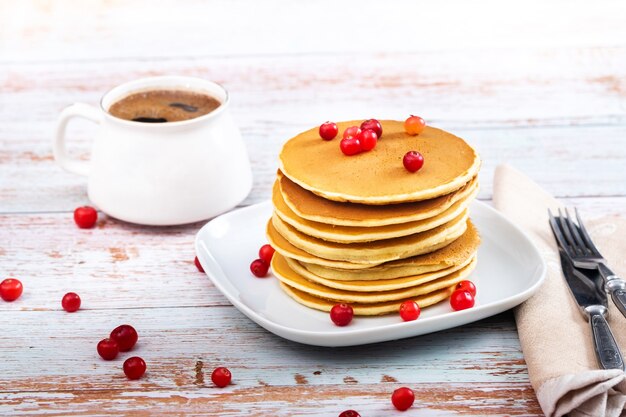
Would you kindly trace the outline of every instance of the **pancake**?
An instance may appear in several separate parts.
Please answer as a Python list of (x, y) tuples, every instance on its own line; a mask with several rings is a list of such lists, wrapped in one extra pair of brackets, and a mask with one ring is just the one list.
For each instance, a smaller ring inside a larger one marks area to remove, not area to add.
[(291, 269), (298, 274), (308, 280), (328, 287), (343, 290), (360, 292), (383, 291), (388, 291), (412, 287), (426, 283), (450, 274), (465, 267), (475, 259), (474, 255), (461, 264), (437, 271), (423, 274), (403, 277), (393, 279), (375, 280), (364, 280), (338, 281), (320, 277), (312, 273), (302, 266), (298, 261), (288, 258), (284, 258)]
[(311, 254), (293, 245), (280, 234), (275, 228), (271, 220), (267, 222), (266, 232), (266, 236), (270, 245), (279, 253), (284, 256), (308, 263), (333, 268), (340, 268), (343, 270), (353, 270), (366, 269), (383, 263), (381, 262), (365, 262), (359, 263), (324, 259)]
[(394, 238), (418, 233), (429, 230), (453, 220), (466, 210), (477, 192), (477, 189), (464, 198), (454, 203), (445, 211), (431, 218), (405, 223), (371, 227), (353, 226), (342, 226), (325, 224), (304, 219), (297, 216), (284, 201), (278, 182), (275, 182), (272, 195), (272, 200), (276, 214), (285, 222), (304, 234), (332, 242), (345, 243), (367, 242)]
[[(297, 261), (311, 273), (319, 277), (337, 281), (393, 279), (413, 275), (419, 275), (444, 269), (463, 264), (477, 253), (480, 242), (478, 231), (472, 223), (468, 221), (465, 233), (448, 245), (433, 252), (382, 264), (365, 269), (343, 269), (335, 267), (330, 267), (308, 262), (301, 259)], [(289, 251), (281, 251), (283, 255), (289, 257)]]
[[(280, 285), (284, 292), (297, 302), (308, 307), (322, 311), (329, 312), (336, 303), (331, 301), (316, 297), (296, 289), (280, 282)], [(398, 313), (401, 301), (392, 301), (388, 302), (366, 304), (354, 303), (351, 304), (354, 314), (358, 316), (374, 316), (394, 313)], [(413, 298), (421, 308), (424, 308), (433, 305), (446, 299), (453, 293), (454, 286)]]
[[(283, 174), (300, 186), (326, 199), (376, 205), (426, 200), (451, 193), (459, 189), (477, 174), (480, 166), (480, 159), (474, 149), (461, 139), (443, 130), (427, 126), (420, 135), (412, 136), (405, 133), (403, 121), (381, 121), (383, 133), (374, 150), (347, 157), (339, 150), (339, 140), (324, 141), (320, 138), (317, 127), (302, 133), (287, 141), (279, 154), (279, 166)], [(416, 150), (424, 156), (424, 165), (418, 172), (412, 173), (404, 169), (402, 157), (410, 150)], [(353, 125), (360, 125), (361, 121), (337, 122), (340, 132)]]
[(409, 257), (434, 251), (450, 243), (459, 237), (465, 232), (467, 223), (467, 210), (451, 221), (435, 228), (427, 231), (407, 236), (371, 242), (346, 244), (326, 241), (309, 236), (302, 233), (283, 221), (275, 213), (270, 221), (278, 232), (293, 245), (311, 254), (321, 258), (356, 263), (381, 263)]
[(411, 222), (433, 217), (449, 209), (451, 205), (460, 200), (467, 198), (479, 188), (477, 178), (472, 179), (457, 191), (435, 198), (416, 202), (377, 206), (345, 202), (339, 202), (325, 199), (299, 186), (279, 172), (278, 179), (282, 196), (286, 204), (295, 214), (301, 218), (317, 222), (335, 225), (369, 227)]
[(310, 281), (301, 276), (290, 268), (285, 258), (279, 255), (272, 258), (271, 265), (273, 273), (282, 283), (318, 298), (322, 298), (339, 303), (359, 303), (366, 304), (411, 299), (418, 296), (427, 294), (450, 287), (467, 278), (476, 266), (476, 261), (475, 257), (467, 266), (450, 274), (423, 284), (407, 288), (403, 288), (395, 290), (368, 292), (342, 290), (329, 287)]

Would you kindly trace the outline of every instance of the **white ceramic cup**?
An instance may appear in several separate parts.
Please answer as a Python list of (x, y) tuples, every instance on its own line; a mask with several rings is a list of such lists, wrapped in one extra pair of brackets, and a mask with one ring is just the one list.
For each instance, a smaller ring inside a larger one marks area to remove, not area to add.
[[(252, 186), (252, 175), (248, 156), (240, 133), (229, 112), (229, 99), (227, 91), (219, 85), (202, 79), (174, 76), (164, 76), (140, 79), (115, 87), (103, 96), (99, 108), (85, 104), (77, 103), (63, 110), (58, 121), (54, 146), (54, 156), (58, 164), (68, 171), (88, 177), (88, 196), (92, 203), (110, 216), (133, 223), (148, 225), (173, 225), (189, 223), (207, 219), (233, 208), (247, 196)], [(161, 123), (145, 123), (120, 119), (107, 113), (111, 105), (132, 93), (157, 89), (178, 89), (207, 93), (222, 102), (217, 109), (203, 116), (184, 121)], [(74, 117), (86, 118), (100, 125), (93, 143), (90, 161), (82, 161), (69, 157), (66, 151), (65, 136), (67, 123)]]

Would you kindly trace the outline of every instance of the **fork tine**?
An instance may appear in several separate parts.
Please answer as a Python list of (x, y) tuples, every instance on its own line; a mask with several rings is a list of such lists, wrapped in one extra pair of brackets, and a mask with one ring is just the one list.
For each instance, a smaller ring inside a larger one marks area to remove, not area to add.
[(574, 208), (578, 224), (578, 227), (585, 242), (587, 247), (592, 253), (595, 256), (601, 257), (601, 255), (591, 239), (582, 221), (577, 208)]
[(558, 223), (557, 224), (557, 219), (550, 210), (548, 210), (549, 218), (549, 223), (559, 246), (567, 253), (569, 257), (573, 257), (572, 252), (564, 236)]
[(560, 226), (562, 232), (566, 239), (568, 244), (571, 249), (571, 253), (573, 253), (573, 257), (578, 256), (578, 252), (576, 244), (571, 234), (571, 232), (563, 214), (560, 208), (558, 210), (559, 215), (557, 219), (558, 219)]
[(581, 237), (580, 232), (579, 234), (579, 229), (570, 216), (569, 209), (566, 208), (564, 209), (566, 222), (570, 230), (572, 236), (576, 244), (576, 250), (580, 250), (581, 254), (585, 255), (590, 251), (585, 243)]

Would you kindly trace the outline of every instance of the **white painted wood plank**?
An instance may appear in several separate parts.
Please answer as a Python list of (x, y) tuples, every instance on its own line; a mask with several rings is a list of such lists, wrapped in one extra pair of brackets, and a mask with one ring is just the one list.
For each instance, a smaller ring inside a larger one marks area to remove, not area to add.
[[(215, 79), (226, 84), (233, 94), (232, 110), (240, 125), (250, 152), (255, 172), (255, 188), (244, 205), (267, 199), (275, 168), (279, 147), (287, 138), (326, 119), (346, 119), (370, 116), (400, 118), (416, 109), (433, 124), (446, 128), (466, 138), (478, 147), (484, 159), (481, 198), (490, 198), (493, 167), (500, 162), (510, 162), (528, 173), (557, 196), (624, 195), (625, 116), (626, 100), (626, 48), (554, 51), (550, 53), (506, 51), (499, 54), (503, 64), (497, 66), (490, 61), (493, 50), (484, 53), (394, 54), (357, 60), (354, 65), (338, 62), (334, 56), (287, 58), (257, 57), (253, 58), (156, 61), (146, 64), (140, 61), (103, 63), (19, 65), (0, 75), (0, 105), (0, 200), (0, 212), (69, 210), (85, 201), (84, 180), (63, 172), (53, 165), (50, 142), (56, 116), (63, 107), (75, 101), (97, 103), (99, 95), (114, 84), (130, 78), (172, 72)], [(69, 130), (76, 153), (87, 159), (93, 125), (78, 122)]]
[[(409, 339), (349, 348), (325, 348), (308, 346), (285, 340), (262, 329), (232, 307), (207, 307), (99, 310), (81, 310), (73, 314), (60, 311), (56, 313), (33, 311), (2, 311), (4, 335), (0, 339), (0, 350), (3, 359), (0, 392), (39, 391), (64, 391), (78, 388), (83, 381), (90, 380), (83, 390), (129, 389), (121, 370), (122, 360), (137, 354), (147, 361), (149, 374), (138, 383), (147, 389), (174, 389), (195, 386), (196, 362), (201, 360), (206, 368), (206, 385), (210, 385), (210, 371), (221, 364), (232, 370), (236, 387), (256, 387), (260, 385), (318, 385), (341, 384), (346, 379), (365, 384), (373, 384), (395, 379), (398, 383), (476, 382), (491, 383), (520, 383), (528, 380), (514, 325), (508, 313), (460, 328)], [(124, 323), (133, 324), (140, 336), (137, 347), (111, 362), (99, 359), (95, 345), (115, 327)], [(492, 366), (496, 355), (499, 366)], [(305, 376), (300, 383), (298, 375)]]
[[(56, 314), (61, 311), (60, 300), (66, 292), (73, 291), (81, 294), (84, 309), (97, 310), (136, 308), (228, 306), (228, 302), (204, 274), (198, 272), (193, 263), (195, 234), (202, 224), (163, 228), (149, 228), (132, 225), (102, 216), (96, 229), (89, 230), (79, 229), (74, 225), (71, 212), (42, 214), (13, 214), (0, 216), (0, 253), (1, 277), (12, 276), (19, 278), (25, 286), (24, 296), (12, 303), (0, 303), (0, 313), (4, 311), (50, 311)], [(563, 199), (565, 203), (579, 207), (585, 219), (608, 215), (625, 215), (626, 197), (607, 198)], [(251, 261), (257, 257), (256, 253), (241, 254)]]
[[(227, 391), (215, 389), (185, 389), (147, 392), (143, 389), (134, 388), (122, 392), (116, 391), (51, 393), (42, 394), (23, 393), (0, 395), (0, 412), (13, 413), (21, 415), (52, 415), (56, 416), (75, 415), (104, 416), (113, 414), (140, 415), (231, 416), (275, 416), (284, 417), (307, 416), (336, 416), (346, 409), (356, 409), (364, 416), (380, 416), (401, 415), (391, 406), (390, 395), (398, 384), (347, 384), (318, 387), (295, 386), (283, 387), (264, 386), (250, 389)], [(543, 416), (530, 386), (521, 384), (477, 384), (472, 385), (454, 384), (418, 384), (410, 386), (415, 390), (416, 400), (412, 408), (404, 414), (434, 417), (448, 417), (452, 416), (481, 417), (488, 415), (536, 417)]]
[(521, 47), (623, 45), (626, 33), (623, 23), (626, 7), (620, 0), (595, 1), (592, 7), (584, 0), (547, 2), (536, 0), (514, 3), (491, 0), (434, 2), (425, 0), (406, 2), (395, 0), (382, 2), (373, 0), (294, 2), (283, 0), (271, 0), (260, 3), (243, 0), (186, 1), (182, 3), (172, 0), (153, 2), (148, 0), (128, 2), (58, 0), (54, 2), (8, 1), (0, 2), (0, 61), (28, 60), (33, 61), (148, 57), (283, 54), (359, 52), (365, 54), (388, 52), (496, 47), (501, 48)]
[[(190, 306), (229, 305), (228, 301), (215, 289), (206, 275), (199, 272), (193, 263), (195, 255), (194, 244), (195, 234), (202, 224), (167, 228), (146, 228), (121, 222), (102, 216), (96, 228), (87, 230), (78, 228), (74, 223), (72, 213), (56, 213), (48, 215), (17, 215), (0, 217), (0, 261), (2, 265), (2, 276), (13, 276), (21, 280), (25, 287), (24, 295), (13, 303), (0, 303), (0, 310), (61, 310), (60, 302), (65, 292), (76, 291), (83, 299), (83, 305), (86, 309), (155, 307), (164, 305), (181, 307)], [(258, 256), (253, 253), (249, 255), (250, 262)]]
[(41, 122), (52, 123), (61, 109), (75, 101), (82, 101), (96, 105), (102, 94), (119, 83), (146, 76), (172, 74), (202, 77), (222, 83), (231, 91), (233, 111), (239, 120), (247, 121), (246, 128), (264, 131), (277, 122), (292, 126), (295, 131), (316, 124), (329, 118), (346, 119), (375, 115), (386, 118), (417, 111), (430, 121), (448, 121), (457, 126), (504, 126), (623, 122), (626, 117), (626, 47), (531, 50), (503, 49), (452, 52), (388, 53), (362, 56), (353, 54), (340, 58), (332, 54), (293, 56), (228, 57), (113, 61), (109, 62), (70, 62), (35, 64), (20, 63), (0, 65), (0, 99), (4, 105), (0, 120), (3, 131), (15, 127), (11, 132), (22, 137), (33, 137)]
[[(149, 410), (164, 412), (177, 408), (177, 412), (202, 412), (214, 415), (240, 415), (245, 410), (260, 415), (280, 410), (279, 415), (335, 415), (347, 408), (382, 412), (390, 409), (389, 397), (394, 388), (401, 386), (415, 387), (418, 400), (415, 408), (439, 413), (454, 410), (466, 415), (479, 415), (489, 409), (515, 415), (538, 412), (509, 313), (456, 329), (415, 338), (367, 346), (339, 349), (311, 347), (290, 342), (272, 335), (254, 324), (231, 307), (206, 308), (87, 310), (73, 314), (30, 311), (2, 312), (0, 350), (3, 360), (0, 378), (0, 412), (25, 415), (44, 413), (95, 412), (106, 397), (107, 410)], [(141, 335), (136, 349), (111, 362), (99, 360), (94, 345), (115, 326), (127, 322), (133, 324)], [(120, 371), (123, 358), (140, 354), (148, 363), (148, 373), (139, 382), (128, 382)], [(219, 365), (227, 365), (234, 374), (233, 385), (223, 390), (214, 388), (210, 381), (210, 370)], [(513, 403), (510, 398), (521, 398)]]
[[(479, 152), (483, 161), (480, 176), (481, 188), (480, 199), (491, 199), (494, 168), (500, 163), (509, 163), (523, 171), (554, 195), (560, 197), (611, 196), (626, 196), (626, 147), (624, 143), (626, 124), (615, 126), (542, 127), (513, 129), (489, 129), (447, 128), (455, 133), (467, 139)], [(65, 172), (55, 165), (48, 145), (38, 142), (4, 141), (8, 148), (5, 161), (0, 167), (0, 213), (68, 211), (88, 202), (85, 179)], [(271, 187), (275, 177), (278, 151), (285, 135), (267, 136), (249, 132), (244, 136), (250, 153), (254, 176), (254, 189), (243, 204), (247, 205), (269, 199)], [(86, 140), (78, 149), (85, 150), (88, 145)], [(285, 130), (284, 125), (276, 130)]]

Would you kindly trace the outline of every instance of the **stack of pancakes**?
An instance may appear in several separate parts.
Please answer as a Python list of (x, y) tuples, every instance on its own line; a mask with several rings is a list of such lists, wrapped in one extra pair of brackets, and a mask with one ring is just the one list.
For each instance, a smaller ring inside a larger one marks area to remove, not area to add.
[[(466, 279), (476, 264), (476, 254), (480, 239), (468, 216), (468, 206), (478, 191), (477, 175), (481, 159), (464, 140), (442, 130), (428, 127), (417, 137), (405, 134), (403, 121), (381, 121), (383, 134), (374, 150), (353, 156), (345, 156), (339, 149), (339, 138), (327, 142), (320, 138), (316, 127), (287, 141), (280, 152), (280, 168), (272, 193), (274, 212), (267, 226), (267, 237), (276, 251), (272, 261), (272, 268), (284, 291), (298, 302), (312, 308), (328, 311), (337, 303), (349, 303), (357, 315), (378, 315), (396, 312), (403, 301), (413, 299), (423, 308), (446, 299), (459, 281)], [(404, 154), (413, 149), (424, 156), (424, 166), (413, 174), (405, 169), (402, 162)], [(359, 125), (361, 121), (338, 123), (339, 133), (354, 125)]]

